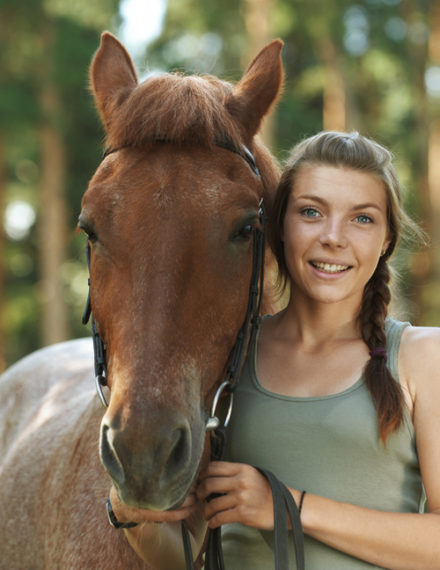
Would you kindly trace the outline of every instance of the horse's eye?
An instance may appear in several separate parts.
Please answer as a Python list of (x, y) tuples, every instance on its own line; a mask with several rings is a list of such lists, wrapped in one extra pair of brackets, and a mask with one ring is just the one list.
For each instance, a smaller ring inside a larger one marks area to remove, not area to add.
[(93, 242), (97, 241), (97, 237), (95, 233), (91, 231), (90, 232), (86, 232), (87, 234), (88, 239), (92, 242)]
[(253, 231), (255, 227), (255, 224), (249, 222), (245, 224), (240, 226), (234, 233), (232, 237), (232, 240), (236, 242), (245, 242), (249, 241), (252, 236)]
[(81, 231), (85, 232), (88, 238), (91, 242), (94, 242), (98, 240), (97, 235), (91, 223), (86, 220), (80, 216), (78, 223), (78, 227)]
[(240, 239), (246, 240), (250, 239), (251, 236), (254, 228), (252, 224), (247, 224), (243, 227), (242, 227), (237, 237), (242, 238)]

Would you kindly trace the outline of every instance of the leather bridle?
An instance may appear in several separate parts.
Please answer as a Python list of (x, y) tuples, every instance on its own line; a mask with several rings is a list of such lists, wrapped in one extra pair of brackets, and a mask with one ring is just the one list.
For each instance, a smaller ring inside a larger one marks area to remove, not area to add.
[[(210, 416), (207, 422), (207, 430), (212, 431), (220, 423), (215, 414), (218, 400), (223, 391), (233, 392), (235, 388), (244, 358), (247, 346), (251, 324), (258, 321), (262, 298), (264, 278), (265, 232), (265, 216), (263, 202), (261, 197), (259, 208), (260, 227), (253, 228), (253, 262), (247, 310), (244, 322), (238, 334), (230, 357), (225, 379), (220, 385), (214, 398)], [(108, 374), (107, 369), (105, 344), (100, 336), (92, 313), (90, 283), (90, 277), (88, 278), (89, 289), (85, 309), (81, 320), (85, 326), (91, 318), (91, 324), (94, 354), (95, 382), (98, 395), (104, 407), (109, 407), (102, 389), (107, 383)], [(243, 144), (239, 150), (227, 139), (221, 139), (216, 142), (217, 146), (233, 152), (244, 159), (257, 177), (261, 179), (254, 157), (247, 147)], [(112, 149), (105, 149), (104, 158), (111, 154), (120, 151), (127, 146)], [(90, 244), (87, 240), (86, 253), (87, 263), (90, 274)]]
[[(220, 384), (214, 397), (205, 429), (210, 432), (211, 460), (221, 460), (225, 449), (227, 428), (233, 407), (233, 393), (237, 386), (252, 332), (259, 326), (264, 280), (265, 236), (265, 215), (262, 197), (259, 208), (260, 227), (253, 228), (253, 246), (252, 269), (246, 315), (231, 352), (225, 378)], [(266, 478), (271, 486), (274, 502), (275, 570), (288, 570), (288, 536), (286, 510), (292, 524), (297, 570), (304, 570), (304, 542), (299, 511), (293, 498), (287, 487), (270, 472), (256, 467)], [(105, 345), (98, 331), (92, 312), (89, 276), (88, 282), (89, 288), (85, 309), (82, 318), (82, 323), (86, 325), (91, 318), (91, 324), (94, 354), (95, 383), (98, 395), (104, 407), (109, 407), (102, 388), (107, 385), (108, 374), (107, 370)], [(209, 529), (204, 570), (225, 570), (221, 545), (221, 528)], [(244, 159), (257, 177), (261, 179), (254, 157), (243, 143), (239, 149), (227, 139), (217, 141), (217, 146), (233, 152)], [(182, 534), (187, 570), (194, 570), (194, 565), (188, 529), (185, 521), (182, 521)], [(229, 396), (229, 407), (222, 422), (217, 415), (217, 405), (224, 392)], [(137, 525), (133, 522), (121, 523), (116, 519), (108, 499), (107, 512), (111, 524), (117, 528), (130, 528)], [(90, 274), (90, 244), (87, 240), (86, 257)], [(110, 154), (119, 151), (125, 146), (112, 149), (107, 149), (104, 154), (104, 158)]]

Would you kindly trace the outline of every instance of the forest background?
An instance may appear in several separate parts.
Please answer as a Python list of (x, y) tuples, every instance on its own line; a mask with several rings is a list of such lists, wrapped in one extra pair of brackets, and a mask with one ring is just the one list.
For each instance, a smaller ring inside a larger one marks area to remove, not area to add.
[[(0, 307), (0, 370), (36, 348), (66, 339), (91, 334), (80, 322), (87, 293), (87, 274), (84, 237), (75, 233), (81, 197), (101, 158), (103, 134), (88, 88), (88, 66), (104, 29), (124, 37), (141, 75), (167, 70), (214, 74), (234, 82), (258, 50), (275, 36), (285, 41), (283, 56), (286, 78), (282, 100), (264, 128), (264, 138), (281, 163), (292, 144), (322, 129), (358, 130), (390, 147), (396, 155), (396, 166), (405, 188), (405, 201), (410, 214), (420, 222), (431, 240), (429, 246), (413, 251), (401, 246), (396, 261), (400, 277), (396, 285), (402, 300), (398, 305), (399, 316), (411, 319), (414, 324), (439, 325), (440, 307), (440, 1), (434, 0), (124, 0), (0, 0)], [(124, 14), (129, 3), (137, 2), (137, 30), (142, 32), (139, 43), (124, 26)], [(153, 7), (161, 10), (160, 24), (155, 36), (147, 38)]]

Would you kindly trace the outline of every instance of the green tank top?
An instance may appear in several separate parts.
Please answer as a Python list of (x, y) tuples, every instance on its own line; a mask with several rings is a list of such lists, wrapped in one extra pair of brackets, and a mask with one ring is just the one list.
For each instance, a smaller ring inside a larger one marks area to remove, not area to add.
[[(256, 350), (259, 332), (253, 338), (234, 399), (234, 408), (228, 431), (228, 440), (225, 460), (250, 464), (268, 469), (289, 486), (332, 499), (374, 509), (396, 512), (419, 512), (424, 496), (415, 442), (414, 428), (407, 412), (401, 430), (389, 436), (386, 447), (380, 442), (374, 405), (362, 378), (343, 392), (329, 396), (305, 398), (289, 397), (270, 392), (260, 385), (256, 373)], [(223, 527), (223, 544), (226, 570), (270, 570), (274, 568), (273, 533), (235, 524)], [(307, 570), (353, 570), (377, 567), (336, 550), (310, 537), (305, 535), (305, 565)], [(393, 376), (397, 381), (397, 356), (402, 333), (407, 324), (388, 318), (386, 324), (388, 365)], [(296, 568), (292, 543), (289, 559), (291, 569)]]

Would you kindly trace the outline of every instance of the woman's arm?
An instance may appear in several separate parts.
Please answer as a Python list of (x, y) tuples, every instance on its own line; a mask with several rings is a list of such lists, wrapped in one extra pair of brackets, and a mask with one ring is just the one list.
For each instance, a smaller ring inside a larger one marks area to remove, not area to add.
[(302, 517), (304, 532), (332, 547), (381, 567), (396, 570), (431, 570), (440, 569), (440, 509), (437, 513), (421, 514), (393, 513), (372, 510), (311, 495), (306, 495), (304, 503)]
[(181, 520), (186, 519), (194, 558), (196, 560), (202, 548), (207, 526), (203, 518), (202, 507), (193, 494), (189, 495), (184, 504), (181, 508), (173, 511), (159, 512), (130, 508), (120, 502), (113, 487), (110, 494), (113, 509), (117, 519), (123, 522), (131, 521), (138, 522), (137, 526), (124, 530), (127, 539), (131, 546), (142, 560), (157, 570), (186, 570), (181, 529)]
[[(413, 404), (413, 419), (416, 431), (419, 460), (430, 512), (426, 514), (392, 513), (364, 508), (309, 494), (305, 496), (301, 515), (304, 532), (332, 547), (376, 565), (395, 570), (440, 569), (440, 435), (440, 329), (424, 329), (412, 328), (403, 336), (399, 361), (399, 375), (411, 393)], [(211, 463), (202, 476), (202, 482), (197, 491), (199, 498), (203, 499), (213, 492), (224, 494), (205, 505), (205, 516), (212, 528), (232, 521), (263, 529), (273, 529), (272, 500), (267, 482), (256, 470), (247, 465), (219, 462)], [(300, 494), (299, 490), (290, 489), (298, 505)]]
[[(301, 515), (304, 532), (334, 548), (382, 567), (399, 570), (440, 569), (440, 509), (429, 514), (392, 513), (373, 510), (335, 501), (310, 494), (306, 494)], [(236, 522), (253, 527), (273, 531), (273, 505), (267, 481), (251, 466), (235, 463), (217, 462), (211, 463), (204, 475), (204, 479), (198, 490), (199, 497), (203, 498), (214, 492), (223, 494), (205, 505), (205, 513), (209, 526), (214, 528), (221, 525)], [(301, 491), (291, 489), (292, 494), (298, 504)]]

